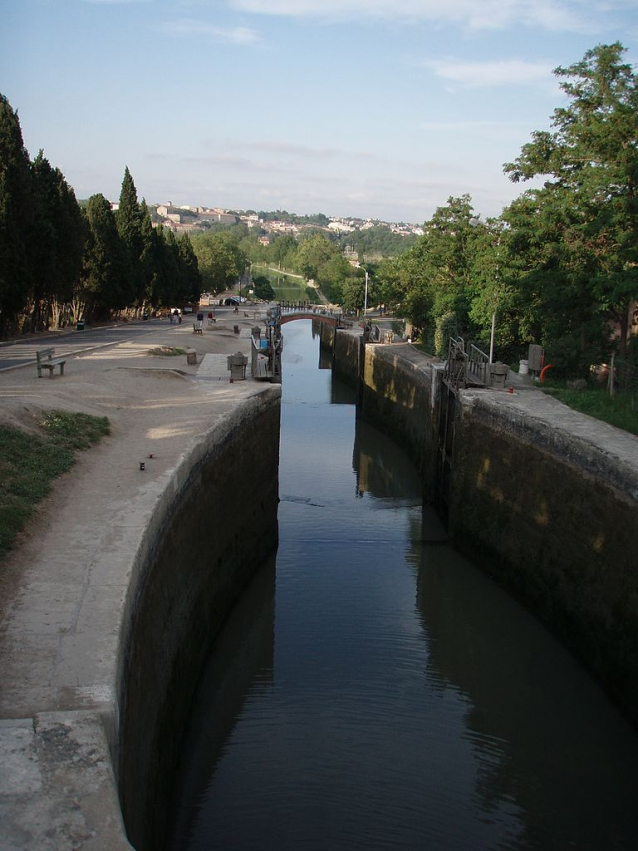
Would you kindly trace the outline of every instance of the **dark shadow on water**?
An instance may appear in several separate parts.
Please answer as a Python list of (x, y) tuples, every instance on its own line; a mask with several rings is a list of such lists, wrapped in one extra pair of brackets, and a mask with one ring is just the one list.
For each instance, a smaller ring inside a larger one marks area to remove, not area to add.
[(181, 771), (176, 778), (173, 810), (175, 817), (166, 847), (178, 851), (187, 847), (193, 824), (197, 819), (201, 801), (228, 738), (231, 734), (253, 687), (257, 684), (264, 686), (272, 682), (274, 651), (275, 555), (272, 560), (259, 570), (226, 621), (199, 687), (190, 721), (189, 732), (184, 743)]
[(638, 849), (638, 771), (638, 744), (635, 734), (595, 683), (545, 627), (464, 558), (447, 547), (424, 546), (420, 552), (417, 588), (417, 605), (430, 650), (425, 678), (441, 694), (451, 687), (467, 699), (464, 738), (471, 743), (477, 760), (476, 803), (486, 819), (496, 820), (503, 811), (516, 811), (521, 830), (517, 839), (505, 847), (557, 851), (565, 849)]

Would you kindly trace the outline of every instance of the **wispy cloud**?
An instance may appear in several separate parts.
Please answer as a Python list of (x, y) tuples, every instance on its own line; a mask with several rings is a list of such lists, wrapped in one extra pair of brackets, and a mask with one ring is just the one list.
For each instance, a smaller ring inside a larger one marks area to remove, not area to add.
[(419, 60), (416, 64), (430, 69), (439, 77), (456, 84), (474, 88), (492, 86), (516, 86), (540, 83), (549, 83), (553, 77), (551, 64), (547, 62), (529, 62), (522, 60), (504, 60), (480, 62), (474, 62), (449, 58), (442, 59)]
[(180, 19), (161, 24), (162, 31), (172, 35), (184, 37), (199, 37), (218, 42), (223, 42), (238, 45), (251, 45), (260, 41), (259, 33), (253, 29), (241, 26), (227, 28), (191, 19)]
[[(235, 9), (252, 13), (296, 17), (311, 17), (332, 20), (352, 19), (356, 20), (387, 19), (394, 21), (425, 21), (444, 24), (462, 24), (471, 29), (499, 29), (514, 25), (536, 26), (552, 31), (590, 31), (595, 28), (594, 20), (597, 10), (590, 0), (480, 0), (389, 0), (228, 0), (230, 6)], [(610, 0), (608, 6), (623, 8), (629, 0)]]
[(346, 157), (359, 159), (365, 159), (372, 156), (367, 152), (330, 147), (315, 147), (282, 140), (262, 140), (258, 142), (237, 141), (232, 143), (238, 147), (257, 150), (261, 153), (275, 156), (280, 155), (290, 158), (313, 160), (325, 160), (340, 157)]
[(491, 145), (495, 143), (502, 144), (506, 139), (513, 145), (519, 145), (529, 134), (529, 122), (516, 122), (505, 120), (501, 121), (497, 120), (490, 121), (486, 120), (463, 120), (461, 121), (429, 121), (419, 123), (418, 128), (422, 141), (433, 146), (440, 145), (443, 140), (457, 140), (462, 140), (462, 144), (466, 144), (471, 139), (473, 144)]
[(474, 131), (483, 132), (500, 131), (514, 127), (528, 127), (525, 122), (513, 123), (509, 121), (471, 120), (457, 121), (423, 122), (419, 125), (421, 129), (438, 132), (463, 132)]
[(149, 3), (153, 0), (84, 0), (84, 2), (94, 5), (112, 5), (117, 4), (121, 5), (126, 4), (134, 4)]

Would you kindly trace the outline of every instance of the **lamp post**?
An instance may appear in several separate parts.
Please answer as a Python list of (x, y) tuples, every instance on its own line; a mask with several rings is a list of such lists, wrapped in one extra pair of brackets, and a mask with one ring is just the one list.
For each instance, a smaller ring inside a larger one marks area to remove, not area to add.
[(492, 364), (493, 362), (494, 346), (495, 334), (496, 312), (496, 302), (495, 300), (494, 309), (492, 315), (491, 329), (490, 344), (489, 359), (489, 363)]
[(496, 288), (494, 298), (491, 327), (490, 344), (489, 360), (490, 366), (493, 362), (496, 318), (496, 314), (498, 303), (498, 288), (500, 268), (500, 246), (502, 234), (502, 230), (499, 226), (496, 248), (496, 258), (495, 281)]
[[(489, 365), (493, 364), (495, 338), (496, 316), (498, 301), (498, 285), (500, 265), (500, 245), (502, 234), (502, 224), (498, 225), (498, 236), (496, 246), (496, 265), (494, 278), (496, 287), (491, 320), (490, 347), (489, 352)], [(473, 217), (468, 220), (471, 227), (478, 227), (481, 223), (477, 217)]]
[(365, 281), (364, 304), (364, 319), (367, 313), (368, 299), (368, 289), (369, 275), (367, 270), (364, 270), (365, 276)]
[(364, 302), (364, 309), (363, 313), (365, 318), (367, 311), (368, 298), (368, 294), (369, 274), (367, 270), (359, 265), (358, 267), (364, 271), (365, 279)]

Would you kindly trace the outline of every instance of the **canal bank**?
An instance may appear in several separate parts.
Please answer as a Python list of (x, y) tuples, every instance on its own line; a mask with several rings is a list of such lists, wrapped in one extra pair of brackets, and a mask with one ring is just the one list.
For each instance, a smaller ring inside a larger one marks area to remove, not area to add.
[[(35, 366), (0, 375), (2, 418), (6, 424), (31, 428), (38, 411), (55, 408), (109, 416), (112, 435), (82, 456), (71, 472), (56, 482), (52, 495), (39, 506), (13, 555), (3, 564), (0, 647), (0, 846), (8, 849), (129, 848), (121, 815), (117, 781), (131, 839), (141, 847), (158, 827), (155, 817), (161, 817), (161, 772), (170, 769), (184, 706), (199, 674), (197, 667), (226, 611), (239, 595), (252, 569), (275, 547), (280, 388), (247, 380), (231, 383), (224, 371), (205, 369), (211, 357), (223, 360), (238, 349), (248, 353), (253, 319), (230, 315), (198, 336), (187, 326), (162, 326), (140, 339), (68, 359), (64, 377), (37, 379)], [(195, 349), (197, 363), (189, 364), (185, 355), (166, 359), (155, 352), (163, 346)], [(188, 566), (177, 570), (176, 556)]]
[[(407, 448), (423, 477), (425, 498), (438, 505), (445, 515), (451, 540), (460, 549), (481, 560), (486, 569), (540, 617), (591, 670), (630, 719), (638, 726), (638, 562), (634, 540), (638, 519), (638, 437), (574, 411), (529, 385), (510, 383), (513, 393), (491, 389), (469, 389), (449, 394), (442, 381), (442, 364), (415, 351), (410, 345), (367, 344), (359, 356), (360, 333), (338, 329), (334, 343), (335, 371), (350, 380), (361, 374), (361, 414), (390, 433)], [(331, 332), (325, 332), (326, 340), (331, 343)]]

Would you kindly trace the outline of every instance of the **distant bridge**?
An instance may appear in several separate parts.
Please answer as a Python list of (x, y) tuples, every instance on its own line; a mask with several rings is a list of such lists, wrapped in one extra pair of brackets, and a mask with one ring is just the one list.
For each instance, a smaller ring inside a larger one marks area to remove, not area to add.
[(282, 308), (280, 323), (282, 325), (289, 322), (297, 320), (308, 319), (324, 323), (336, 328), (348, 327), (351, 323), (347, 322), (343, 314), (325, 310), (319, 310), (315, 311), (307, 308), (291, 308), (293, 309)]

